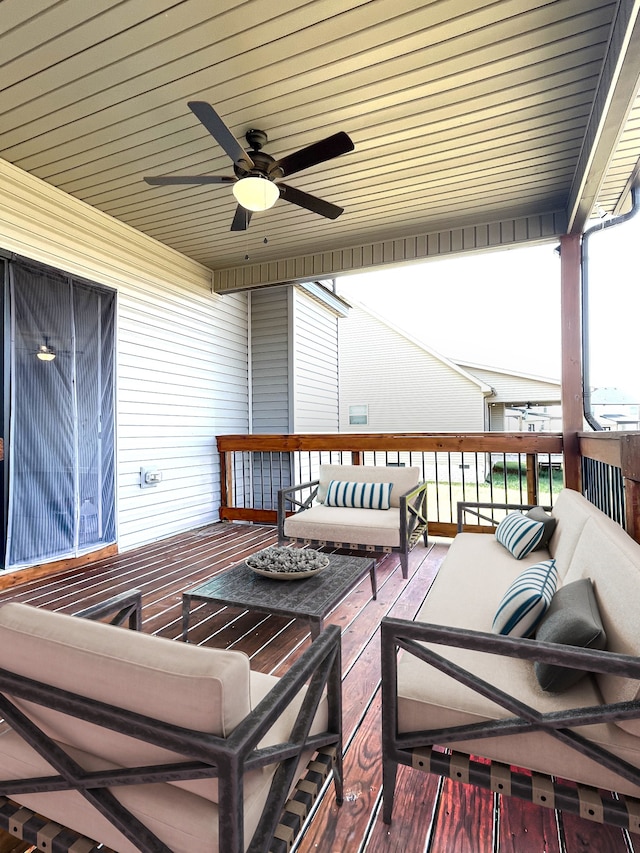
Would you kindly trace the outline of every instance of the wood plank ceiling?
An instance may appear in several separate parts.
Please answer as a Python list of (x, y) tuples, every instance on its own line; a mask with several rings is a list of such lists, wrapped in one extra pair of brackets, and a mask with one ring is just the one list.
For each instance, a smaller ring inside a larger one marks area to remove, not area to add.
[[(215, 270), (232, 270), (355, 247), (514, 218), (547, 217), (551, 232), (584, 224), (571, 221), (570, 200), (577, 202), (578, 170), (592, 131), (597, 100), (616, 13), (632, 21), (622, 32), (628, 42), (638, 3), (608, 0), (273, 0), (144, 0), (38, 0), (2, 0), (0, 44), (2, 95), (0, 102), (0, 157)], [(148, 187), (141, 178), (157, 174), (233, 174), (231, 161), (186, 106), (189, 99), (211, 102), (243, 145), (245, 130), (257, 126), (270, 135), (265, 149), (277, 158), (343, 129), (354, 139), (355, 151), (290, 177), (291, 185), (346, 208), (334, 222), (281, 200), (269, 211), (255, 215), (247, 232), (229, 232), (236, 204), (229, 185)], [(598, 193), (606, 175), (606, 191), (595, 205), (611, 212), (619, 208), (640, 154), (637, 117), (617, 171), (611, 169), (611, 145), (595, 177)], [(624, 122), (638, 85), (638, 59), (625, 77)], [(607, 132), (618, 142), (623, 123)]]

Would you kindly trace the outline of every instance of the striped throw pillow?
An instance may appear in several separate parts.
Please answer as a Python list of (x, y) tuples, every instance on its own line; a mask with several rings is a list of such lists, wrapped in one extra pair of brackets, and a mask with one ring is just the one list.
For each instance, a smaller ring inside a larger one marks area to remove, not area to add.
[(365, 508), (385, 510), (390, 509), (390, 499), (393, 483), (368, 483), (331, 480), (329, 484), (325, 501), (325, 505), (336, 507)]
[(528, 637), (533, 633), (550, 604), (557, 586), (558, 578), (554, 558), (534, 565), (522, 571), (512, 583), (503, 597), (494, 618), (492, 629), (493, 633), (518, 637)]
[(511, 512), (497, 526), (495, 536), (498, 542), (508, 549), (516, 559), (521, 559), (530, 553), (540, 542), (544, 533), (544, 522), (529, 518), (519, 512)]

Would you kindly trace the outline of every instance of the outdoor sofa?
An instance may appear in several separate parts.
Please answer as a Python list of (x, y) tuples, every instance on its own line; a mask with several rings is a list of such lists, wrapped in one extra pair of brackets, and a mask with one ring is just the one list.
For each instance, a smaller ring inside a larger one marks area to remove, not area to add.
[[(518, 558), (493, 534), (458, 532), (415, 621), (383, 618), (381, 631), (383, 711), (384, 821), (391, 822), (398, 763), (575, 813), (587, 818), (640, 830), (640, 545), (578, 492), (564, 489), (557, 497), (542, 536), (556, 524), (548, 544)], [(510, 508), (508, 515), (520, 528), (529, 508)], [(503, 538), (517, 552), (518, 544)], [(488, 512), (472, 504), (473, 512)], [(532, 514), (545, 519), (539, 509)]]
[(280, 542), (291, 540), (316, 547), (329, 547), (345, 550), (384, 553), (399, 552), (403, 578), (408, 578), (408, 553), (421, 537), (426, 545), (428, 532), (426, 513), (427, 484), (420, 481), (419, 467), (386, 466), (324, 465), (319, 466), (319, 478), (312, 481), (280, 490), (278, 494), (278, 534)]
[(123, 597), (84, 613), (84, 619), (16, 603), (0, 606), (0, 715), (6, 720), (0, 738), (0, 827), (46, 851), (72, 850), (76, 853), (104, 852), (191, 853), (195, 850), (228, 853), (287, 850), (332, 769), (337, 800), (342, 800), (341, 674), (339, 628), (330, 625), (300, 656), (281, 678), (251, 671), (247, 656), (240, 652), (199, 647), (95, 621), (113, 611), (116, 623), (140, 624), (140, 593), (134, 593), (123, 606)]

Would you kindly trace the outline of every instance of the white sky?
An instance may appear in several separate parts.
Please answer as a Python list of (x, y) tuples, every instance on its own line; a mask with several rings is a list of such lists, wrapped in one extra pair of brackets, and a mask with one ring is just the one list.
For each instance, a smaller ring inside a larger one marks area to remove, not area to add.
[[(463, 360), (560, 380), (560, 260), (554, 243), (432, 261), (337, 279), (337, 290), (342, 296), (362, 302), (381, 316), (452, 360)], [(638, 257), (640, 242), (640, 213), (626, 225), (608, 228), (591, 238), (590, 301), (591, 385), (618, 387), (640, 399), (640, 378), (636, 342), (640, 334), (640, 281)]]

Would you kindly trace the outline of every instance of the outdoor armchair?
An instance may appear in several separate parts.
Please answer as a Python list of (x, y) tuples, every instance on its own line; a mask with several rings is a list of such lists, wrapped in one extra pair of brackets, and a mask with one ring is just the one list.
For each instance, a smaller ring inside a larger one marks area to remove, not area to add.
[[(426, 513), (427, 483), (419, 481), (420, 469), (416, 467), (334, 465), (320, 465), (318, 480), (279, 490), (278, 496), (278, 535), (281, 542), (289, 539), (316, 547), (328, 547), (345, 550), (385, 553), (399, 552), (403, 578), (408, 578), (408, 553), (422, 536), (426, 546), (428, 530)], [(369, 505), (369, 494), (365, 492), (362, 501), (352, 497), (363, 484), (390, 487), (388, 505), (383, 508)], [(345, 487), (331, 488), (332, 482)], [(331, 500), (332, 491), (337, 496), (335, 501)]]
[[(92, 850), (95, 842), (122, 853), (139, 850), (160, 853), (187, 853), (197, 849), (232, 853), (287, 850), (329, 773), (333, 770), (337, 801), (342, 801), (341, 669), (339, 628), (331, 626), (305, 650), (281, 678), (251, 671), (244, 653), (195, 646), (16, 603), (0, 606), (0, 713), (10, 728), (0, 736), (0, 821), (1, 827), (45, 850)], [(120, 599), (115, 607), (117, 622), (139, 623), (139, 607), (134, 603), (127, 609)], [(88, 609), (88, 616), (103, 618), (105, 607)], [(295, 788), (301, 774), (307, 781)]]

